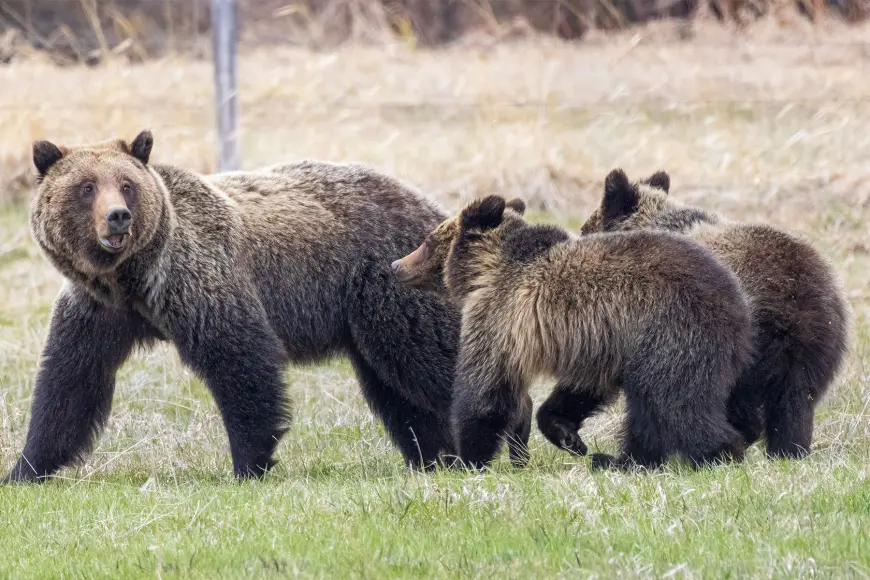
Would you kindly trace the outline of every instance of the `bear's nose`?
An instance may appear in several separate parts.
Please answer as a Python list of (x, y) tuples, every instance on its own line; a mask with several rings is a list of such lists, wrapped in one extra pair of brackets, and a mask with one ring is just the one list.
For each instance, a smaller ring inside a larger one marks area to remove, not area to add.
[(126, 208), (116, 208), (111, 210), (106, 214), (106, 218), (109, 228), (111, 234), (119, 234), (128, 233), (130, 224), (132, 220), (132, 213)]

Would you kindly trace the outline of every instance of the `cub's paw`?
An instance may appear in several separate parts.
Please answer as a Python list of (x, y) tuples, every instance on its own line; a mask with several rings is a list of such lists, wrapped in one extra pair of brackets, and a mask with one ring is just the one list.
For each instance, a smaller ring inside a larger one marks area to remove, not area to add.
[(591, 465), (592, 469), (612, 469), (621, 467), (621, 463), (617, 457), (608, 454), (600, 453), (596, 453), (591, 455)]
[(585, 456), (589, 450), (586, 445), (582, 440), (578, 433), (574, 432), (570, 432), (562, 438), (559, 445), (562, 449), (566, 450), (574, 455), (581, 456)]

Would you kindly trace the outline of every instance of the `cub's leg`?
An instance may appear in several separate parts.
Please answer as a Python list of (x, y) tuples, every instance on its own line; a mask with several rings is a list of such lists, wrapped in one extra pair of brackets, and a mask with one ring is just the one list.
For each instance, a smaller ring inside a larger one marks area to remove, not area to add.
[(528, 442), (530, 437), (533, 409), (533, 402), (530, 395), (526, 394), (522, 402), (520, 409), (513, 426), (508, 432), (507, 437), (507, 442), (510, 460), (515, 467), (524, 467), (528, 462), (530, 458), (528, 447)]
[(654, 468), (662, 464), (667, 458), (667, 452), (662, 441), (656, 432), (657, 428), (655, 414), (650, 415), (649, 410), (644, 408), (644, 403), (626, 393), (626, 415), (620, 453), (616, 456), (600, 453), (592, 454), (591, 468), (597, 469), (608, 468), (625, 469), (635, 466)]
[(522, 424), (522, 406), (527, 395), (526, 386), (519, 372), (512, 372), (500, 354), (486, 351), (489, 346), (478, 339), (475, 343), (462, 345), (457, 366), (455, 390), (452, 408), (452, 422), (459, 451), (459, 458), (464, 466), (474, 469), (483, 468), (493, 459), (503, 440), (511, 436), (517, 426)]
[(795, 377), (790, 377), (791, 381), (788, 390), (784, 389), (779, 397), (767, 403), (765, 411), (766, 415), (766, 425), (767, 455), (772, 458), (781, 458), (800, 459), (809, 454), (812, 440), (815, 407), (818, 400), (812, 397), (802, 385), (794, 381)]
[(623, 468), (633, 465), (650, 468), (658, 467), (672, 455), (677, 454), (684, 456), (695, 466), (742, 460), (744, 448), (743, 439), (726, 418), (723, 400), (706, 401), (703, 396), (698, 395), (696, 404), (691, 403), (692, 397), (679, 397), (685, 404), (681, 407), (666, 398), (662, 401), (640, 397), (634, 392), (626, 391), (627, 414), (621, 453), (618, 457), (596, 454), (593, 458), (593, 467), (610, 467)]
[(599, 385), (595, 383), (561, 380), (556, 385), (553, 392), (540, 408), (537, 414), (537, 424), (542, 433), (552, 444), (573, 454), (580, 456), (587, 454), (587, 447), (578, 433), (585, 420), (596, 413), (613, 400), (617, 394), (616, 390), (607, 396), (601, 393)]
[(764, 378), (758, 378), (762, 370), (756, 366), (752, 368), (742, 376), (728, 401), (727, 412), (729, 422), (741, 433), (746, 447), (750, 446), (760, 438), (764, 429), (764, 420), (763, 397), (769, 386)]

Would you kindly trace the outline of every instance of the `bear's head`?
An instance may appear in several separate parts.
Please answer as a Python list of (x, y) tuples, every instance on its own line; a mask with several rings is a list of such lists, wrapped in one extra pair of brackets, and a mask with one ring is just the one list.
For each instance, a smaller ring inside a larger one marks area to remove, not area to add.
[(468, 204), (458, 215), (443, 222), (428, 236), (421, 246), (408, 255), (392, 263), (392, 269), (399, 280), (413, 287), (440, 292), (445, 291), (445, 268), (457, 240), (464, 236), (481, 236), (485, 233), (497, 229), (504, 223), (506, 215), (510, 215), (512, 220), (520, 220), (525, 210), (525, 203), (517, 198), (506, 202), (502, 197), (492, 195)]
[(652, 227), (658, 218), (669, 211), (671, 201), (668, 196), (670, 181), (669, 175), (662, 170), (647, 178), (633, 184), (622, 169), (613, 169), (605, 179), (604, 192), (601, 203), (585, 222), (581, 229), (583, 235), (599, 232), (624, 231)]
[(38, 173), (37, 191), (31, 205), (31, 227), (37, 242), (63, 273), (70, 274), (70, 270), (87, 278), (110, 272), (134, 253), (148, 245), (156, 230), (167, 199), (165, 187), (148, 165), (153, 140), (150, 131), (142, 131), (131, 143), (115, 140), (85, 146), (59, 147), (47, 141), (38, 141), (33, 144), (33, 160)]

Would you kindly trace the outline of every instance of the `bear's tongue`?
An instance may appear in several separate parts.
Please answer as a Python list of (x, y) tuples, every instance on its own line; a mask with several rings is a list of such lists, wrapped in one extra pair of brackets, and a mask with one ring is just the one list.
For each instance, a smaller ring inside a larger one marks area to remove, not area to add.
[(121, 247), (123, 244), (124, 236), (121, 234), (111, 235), (106, 237), (105, 240), (108, 246), (116, 249)]

